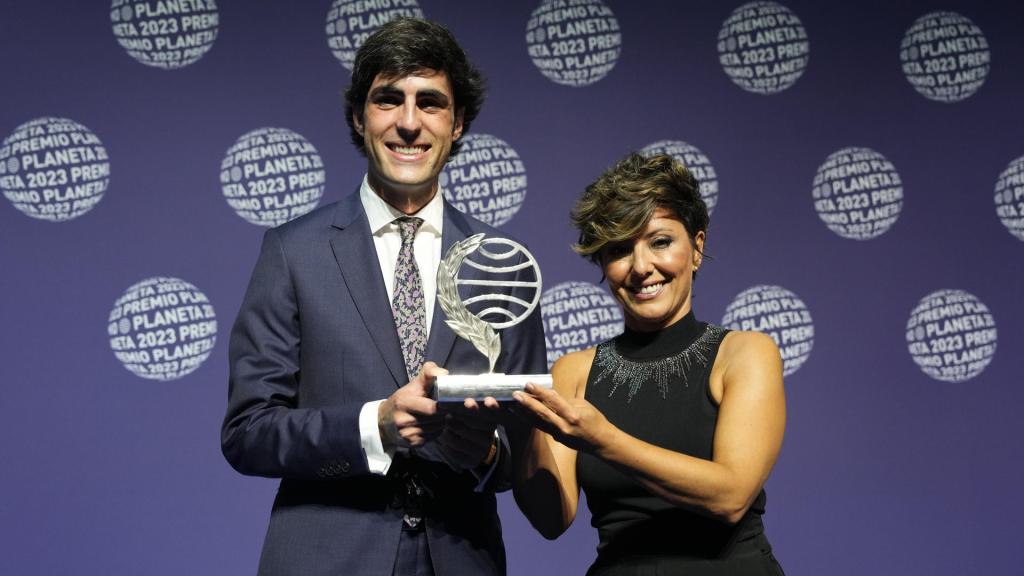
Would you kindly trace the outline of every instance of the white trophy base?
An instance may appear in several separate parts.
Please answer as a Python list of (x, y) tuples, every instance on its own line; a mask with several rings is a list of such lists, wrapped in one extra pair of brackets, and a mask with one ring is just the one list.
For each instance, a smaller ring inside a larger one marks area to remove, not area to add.
[(519, 375), (509, 375), (497, 373), (486, 373), (477, 375), (444, 375), (436, 377), (431, 397), (438, 402), (455, 402), (462, 403), (467, 397), (481, 402), (485, 397), (492, 397), (499, 401), (512, 401), (512, 392), (524, 390), (525, 384), (532, 383), (538, 386), (549, 389), (554, 385), (550, 374)]

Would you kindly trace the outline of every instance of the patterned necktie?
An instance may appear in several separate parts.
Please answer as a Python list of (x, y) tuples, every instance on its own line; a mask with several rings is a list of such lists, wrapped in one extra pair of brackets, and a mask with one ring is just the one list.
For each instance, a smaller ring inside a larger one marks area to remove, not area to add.
[(424, 220), (417, 217), (402, 217), (395, 220), (400, 230), (402, 243), (395, 270), (392, 307), (395, 322), (408, 374), (411, 379), (418, 374), (423, 363), (427, 339), (426, 335), (425, 304), (421, 278), (414, 256), (413, 243), (417, 230)]

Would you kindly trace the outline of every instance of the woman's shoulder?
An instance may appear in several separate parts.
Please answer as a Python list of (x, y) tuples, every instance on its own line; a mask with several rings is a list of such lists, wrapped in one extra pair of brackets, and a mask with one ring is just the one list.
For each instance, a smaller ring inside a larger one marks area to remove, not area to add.
[(781, 365), (781, 358), (778, 346), (772, 337), (761, 332), (736, 330), (728, 332), (723, 339), (717, 358), (724, 363), (726, 367), (730, 365)]
[(769, 336), (760, 332), (744, 331), (729, 331), (724, 338), (717, 355), (709, 384), (711, 395), (717, 404), (722, 404), (726, 388), (733, 388), (738, 384), (737, 390), (768, 390), (782, 387), (782, 361), (776, 342)]
[(727, 349), (733, 353), (746, 353), (773, 352), (778, 353), (778, 348), (774, 340), (768, 335), (763, 332), (735, 330), (728, 330), (723, 338), (722, 345), (723, 352)]
[(559, 372), (573, 373), (579, 370), (589, 371), (590, 366), (595, 356), (597, 348), (592, 347), (583, 350), (570, 352), (563, 355), (556, 360), (552, 367), (552, 373)]
[(567, 353), (557, 359), (551, 369), (555, 385), (563, 394), (570, 393), (575, 395), (580, 388), (585, 386), (586, 380), (596, 353), (597, 347)]

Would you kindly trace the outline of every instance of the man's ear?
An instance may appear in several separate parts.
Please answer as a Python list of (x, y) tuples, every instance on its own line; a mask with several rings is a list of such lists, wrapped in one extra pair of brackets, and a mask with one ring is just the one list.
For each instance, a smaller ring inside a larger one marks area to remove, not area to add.
[(357, 111), (353, 111), (352, 114), (353, 124), (356, 131), (360, 136), (364, 136), (364, 127), (361, 113)]
[(453, 140), (458, 140), (461, 136), (463, 129), (464, 108), (459, 108), (455, 114), (455, 118), (453, 126)]

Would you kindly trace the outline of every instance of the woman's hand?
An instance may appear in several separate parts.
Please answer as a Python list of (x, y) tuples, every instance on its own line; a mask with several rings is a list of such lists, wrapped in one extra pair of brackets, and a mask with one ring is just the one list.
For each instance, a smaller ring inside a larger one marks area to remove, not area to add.
[[(586, 388), (577, 384), (572, 399), (573, 387), (563, 384), (555, 391), (529, 386), (526, 393), (516, 392), (518, 414), (557, 442), (557, 447), (567, 451), (582, 450), (591, 453), (641, 484), (650, 492), (677, 506), (685, 507), (732, 524), (741, 520), (766, 481), (781, 448), (786, 419), (781, 360), (777, 347), (769, 336), (750, 332), (732, 332), (723, 341), (710, 377), (709, 390), (720, 407), (714, 437), (713, 459), (709, 460), (666, 449), (629, 435), (607, 421), (599, 411), (582, 398)], [(557, 467), (560, 472), (574, 471), (574, 454)], [(588, 357), (578, 356), (579, 364), (592, 364), (593, 353)], [(562, 374), (552, 371), (557, 388)], [(578, 365), (572, 374), (587, 374)], [(566, 486), (575, 492), (576, 485), (574, 475), (572, 484)]]
[(517, 413), (538, 429), (547, 433), (560, 443), (572, 449), (587, 452), (595, 452), (600, 442), (606, 440), (613, 427), (599, 410), (587, 401), (581, 398), (566, 399), (554, 390), (526, 384), (526, 392), (516, 392), (512, 395), (518, 403)]
[(553, 539), (564, 532), (573, 522), (578, 508), (579, 492), (576, 476), (576, 447), (586, 444), (577, 438), (591, 438), (601, 425), (593, 426), (594, 421), (609, 424), (595, 408), (581, 399), (565, 400), (582, 396), (585, 381), (594, 357), (594, 348), (582, 351), (569, 353), (559, 358), (551, 367), (554, 390), (527, 385), (527, 391), (513, 393), (517, 403), (509, 407), (521, 421), (532, 426), (524, 449), (512, 451), (515, 462), (514, 493), (517, 504), (534, 527), (546, 538)]

